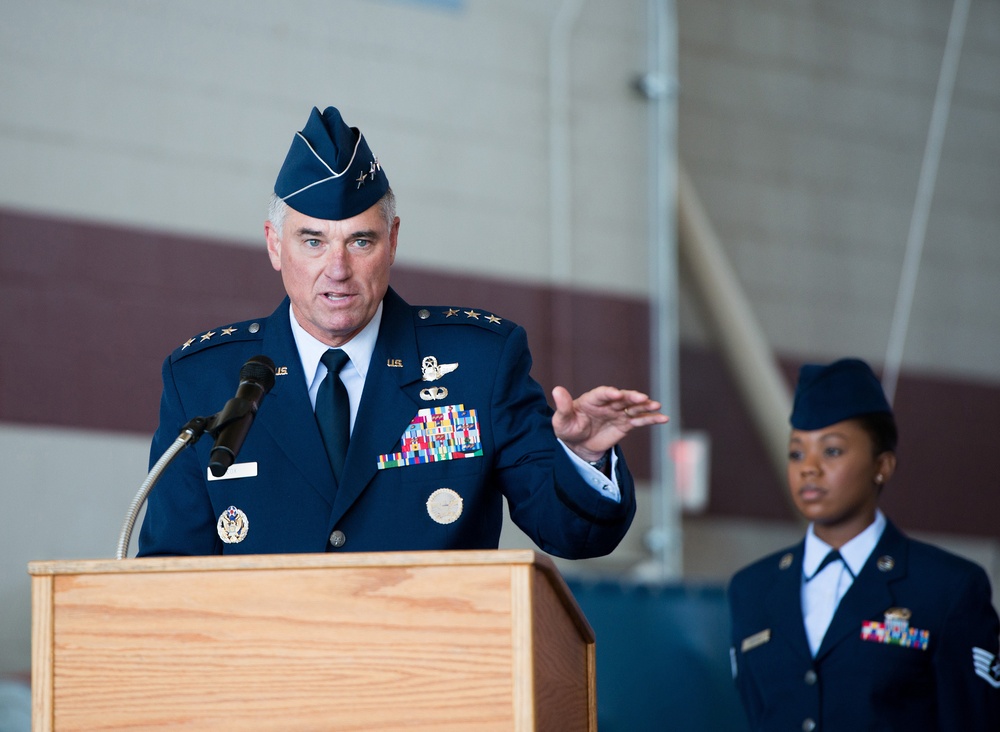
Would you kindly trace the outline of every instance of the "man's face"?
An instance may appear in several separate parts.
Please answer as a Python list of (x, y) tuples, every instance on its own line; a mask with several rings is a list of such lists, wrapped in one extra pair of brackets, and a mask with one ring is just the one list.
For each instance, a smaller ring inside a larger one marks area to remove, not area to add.
[(389, 227), (379, 207), (375, 205), (358, 215), (344, 220), (328, 220), (312, 218), (289, 208), (280, 234), (269, 221), (264, 224), (269, 256), (275, 270), (280, 271), (285, 289), (290, 298), (293, 314), (306, 331), (329, 346), (341, 346), (364, 328), (374, 315), (388, 288), (390, 266), (394, 260), (399, 224), (397, 216)]

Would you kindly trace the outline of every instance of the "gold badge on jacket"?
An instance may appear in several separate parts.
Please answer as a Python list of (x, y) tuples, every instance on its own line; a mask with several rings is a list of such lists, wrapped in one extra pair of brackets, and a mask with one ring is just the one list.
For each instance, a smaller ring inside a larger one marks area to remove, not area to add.
[(460, 517), (463, 507), (463, 500), (457, 492), (449, 488), (440, 488), (432, 492), (426, 503), (428, 513), (435, 522), (444, 525), (451, 524)]
[(240, 543), (246, 538), (249, 528), (249, 521), (245, 513), (234, 506), (230, 506), (227, 510), (222, 513), (219, 518), (217, 524), (217, 530), (218, 534), (224, 543), (231, 544)]
[(420, 398), (425, 401), (436, 401), (445, 399), (448, 395), (448, 390), (444, 387), (436, 387), (423, 388), (419, 394)]

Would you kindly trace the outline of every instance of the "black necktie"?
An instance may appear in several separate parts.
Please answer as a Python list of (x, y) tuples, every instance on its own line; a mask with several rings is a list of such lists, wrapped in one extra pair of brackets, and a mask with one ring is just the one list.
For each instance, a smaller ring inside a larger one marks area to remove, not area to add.
[(347, 391), (339, 376), (339, 372), (350, 360), (348, 354), (340, 349), (328, 349), (321, 359), (328, 370), (327, 376), (321, 384), (317, 394), (315, 413), (321, 434), (325, 443), (333, 473), (339, 485), (350, 438), (350, 406)]
[(850, 568), (843, 559), (842, 555), (835, 548), (826, 555), (814, 573), (810, 576), (806, 578), (806, 582), (808, 582), (815, 578), (828, 565), (837, 561), (841, 561), (848, 573), (853, 579), (854, 575)]

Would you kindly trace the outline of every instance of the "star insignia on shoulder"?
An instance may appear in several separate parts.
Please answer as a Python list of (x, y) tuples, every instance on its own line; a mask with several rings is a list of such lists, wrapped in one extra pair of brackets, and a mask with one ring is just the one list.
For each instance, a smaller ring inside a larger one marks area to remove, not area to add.
[(479, 320), (480, 315), (481, 314), (473, 310), (467, 310), (469, 311), (464, 311), (468, 318)]
[(492, 314), (488, 316), (487, 317), (487, 321), (493, 324), (499, 324), (503, 321), (502, 320), (496, 316)]
[(211, 337), (215, 335), (215, 331), (209, 331), (207, 332), (201, 336), (200, 341), (203, 342), (209, 340), (210, 340)]
[(460, 312), (459, 310), (452, 308), (450, 308), (444, 312), (445, 317), (449, 317), (448, 318), (452, 317), (456, 315)]
[(230, 335), (239, 329), (232, 327), (228, 327), (221, 330), (221, 335)]
[(196, 339), (192, 338), (188, 340), (182, 345), (182, 350), (183, 350), (189, 347), (194, 343), (195, 340)]

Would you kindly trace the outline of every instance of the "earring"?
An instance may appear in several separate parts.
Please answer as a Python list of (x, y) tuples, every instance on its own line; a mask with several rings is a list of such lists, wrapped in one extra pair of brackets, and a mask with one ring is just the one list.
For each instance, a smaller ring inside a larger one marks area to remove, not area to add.
[(875, 483), (879, 485), (881, 485), (883, 481), (883, 477), (882, 474), (877, 474), (875, 477)]

